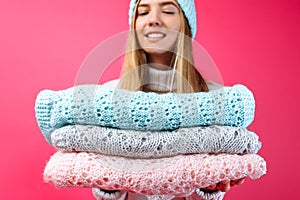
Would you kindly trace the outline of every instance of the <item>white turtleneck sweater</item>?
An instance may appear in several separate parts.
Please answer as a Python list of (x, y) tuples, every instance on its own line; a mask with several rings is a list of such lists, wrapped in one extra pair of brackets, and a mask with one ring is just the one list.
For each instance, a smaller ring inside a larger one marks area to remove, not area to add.
[[(176, 74), (173, 79), (173, 71), (172, 69), (168, 70), (161, 70), (150, 67), (149, 68), (148, 66), (146, 74), (147, 72), (146, 80), (144, 80), (144, 84), (146, 84), (147, 89), (154, 91), (165, 92), (171, 92), (169, 91), (175, 92), (176, 90)], [(218, 89), (222, 87), (223, 86), (212, 81), (206, 80), (205, 81), (209, 90), (213, 90)], [(119, 79), (117, 79), (108, 82), (103, 85), (110, 87), (111, 88), (117, 88), (119, 81)], [(171, 84), (172, 82), (173, 80), (173, 84)]]
[(161, 70), (150, 67), (147, 67), (146, 76), (144, 83), (146, 88), (151, 91), (166, 92), (170, 91), (175, 92), (176, 92), (177, 88), (176, 87), (176, 74), (173, 75), (173, 71), (172, 69), (168, 70)]

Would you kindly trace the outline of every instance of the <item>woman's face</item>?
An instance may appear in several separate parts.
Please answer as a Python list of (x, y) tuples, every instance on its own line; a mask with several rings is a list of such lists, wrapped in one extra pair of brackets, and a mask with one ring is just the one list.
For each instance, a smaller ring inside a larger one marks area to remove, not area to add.
[(137, 7), (137, 15), (135, 27), (136, 29), (137, 38), (142, 49), (143, 49), (149, 54), (161, 54), (169, 51), (173, 51), (178, 37), (181, 24), (179, 8), (178, 3), (174, 0), (141, 0)]

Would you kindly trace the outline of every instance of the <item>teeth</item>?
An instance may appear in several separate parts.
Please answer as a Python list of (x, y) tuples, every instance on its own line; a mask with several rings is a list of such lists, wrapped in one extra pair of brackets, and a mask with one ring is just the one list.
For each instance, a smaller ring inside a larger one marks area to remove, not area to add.
[(148, 34), (147, 37), (152, 38), (160, 38), (164, 37), (164, 35), (160, 33), (150, 33), (152, 34)]

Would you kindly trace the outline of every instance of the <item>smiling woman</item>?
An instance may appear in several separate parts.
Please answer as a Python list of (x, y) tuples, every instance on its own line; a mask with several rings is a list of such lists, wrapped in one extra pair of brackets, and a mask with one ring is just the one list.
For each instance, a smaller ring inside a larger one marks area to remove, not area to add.
[[(130, 30), (121, 78), (107, 83), (103, 86), (91, 85), (83, 85), (56, 92), (48, 90), (42, 92), (38, 95), (35, 108), (39, 126), (49, 143), (58, 147), (71, 146), (66, 152), (57, 152), (49, 161), (44, 172), (44, 180), (59, 187), (71, 187), (76, 186), (93, 188), (93, 193), (97, 200), (140, 200), (144, 199), (151, 200), (221, 200), (231, 187), (242, 184), (246, 177), (257, 179), (266, 172), (265, 161), (260, 156), (248, 152), (252, 144), (248, 142), (241, 150), (230, 151), (230, 147), (236, 147), (245, 139), (239, 139), (239, 132), (233, 126), (246, 128), (253, 121), (255, 104), (252, 93), (245, 87), (241, 85), (225, 87), (203, 78), (194, 65), (192, 43), (196, 33), (196, 13), (194, 0), (131, 0), (129, 12)], [(192, 135), (193, 129), (197, 136), (185, 144), (184, 139)], [(76, 125), (76, 123), (82, 125), (81, 129), (75, 126), (71, 129), (64, 129), (69, 125)], [(114, 139), (109, 144), (114, 132), (121, 140)], [(202, 145), (206, 150), (190, 150), (194, 147), (198, 148)], [(61, 133), (56, 141), (53, 132)], [(211, 140), (212, 132), (217, 135), (217, 139)], [(204, 126), (209, 128), (200, 133)], [(79, 132), (81, 138), (73, 135)], [(181, 136), (175, 136), (178, 130)], [(101, 130), (99, 126), (108, 128)], [(177, 152), (176, 148), (183, 149)], [(80, 146), (90, 147), (85, 149)]]
[(129, 20), (131, 27), (131, 33), (129, 37), (127, 47), (122, 74), (119, 87), (125, 89), (158, 92), (173, 92), (182, 93), (208, 91), (208, 86), (200, 74), (194, 66), (194, 62), (192, 54), (192, 37), (194, 38), (196, 31), (196, 15), (195, 6), (193, 1), (158, 0), (140, 0), (138, 1), (131, 1), (131, 7), (129, 13), (130, 17)]
[[(129, 22), (131, 26), (131, 33), (128, 40), (127, 49), (121, 78), (117, 87), (124, 89), (159, 93), (174, 92), (179, 93), (202, 92), (206, 92), (220, 86), (210, 81), (206, 81), (196, 69), (194, 63), (192, 49), (192, 42), (196, 32), (196, 14), (194, 2), (193, 0), (186, 1), (182, 0), (131, 0), (129, 15), (130, 15)], [(227, 192), (231, 186), (242, 184), (244, 179), (225, 181), (215, 184), (203, 189), (208, 194), (218, 190), (223, 192)]]

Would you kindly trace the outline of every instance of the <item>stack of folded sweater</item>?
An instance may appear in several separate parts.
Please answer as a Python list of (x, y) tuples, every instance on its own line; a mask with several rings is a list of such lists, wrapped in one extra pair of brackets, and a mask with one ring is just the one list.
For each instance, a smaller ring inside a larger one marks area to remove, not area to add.
[(263, 158), (256, 154), (261, 147), (261, 143), (256, 135), (245, 128), (253, 121), (255, 104), (252, 93), (243, 85), (237, 85), (207, 92), (180, 94), (171, 93), (163, 94), (136, 92), (118, 89), (113, 89), (100, 85), (78, 85), (65, 90), (57, 91), (45, 90), (40, 92), (36, 100), (35, 108), (38, 124), (47, 141), (58, 149), (48, 162), (44, 172), (44, 180), (58, 187), (82, 187), (93, 188), (94, 196), (98, 199), (153, 199), (167, 200), (182, 197), (189, 199), (222, 199), (225, 193), (218, 191), (211, 193), (205, 193), (201, 189), (225, 180), (236, 180), (246, 177), (257, 179), (266, 173), (266, 164)]

